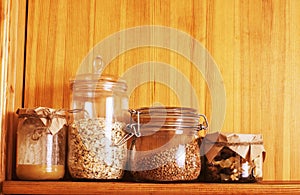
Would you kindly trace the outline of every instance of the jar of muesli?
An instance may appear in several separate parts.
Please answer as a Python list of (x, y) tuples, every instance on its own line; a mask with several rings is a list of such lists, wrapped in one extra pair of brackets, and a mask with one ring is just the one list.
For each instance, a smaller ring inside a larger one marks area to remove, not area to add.
[(128, 111), (128, 100), (126, 92), (127, 86), (125, 81), (116, 77), (96, 74), (84, 74), (76, 76), (76, 78), (70, 81), (70, 86), (72, 90), (72, 99), (71, 110), (73, 113), (73, 121), (69, 128), (68, 145), (68, 167), (71, 177), (75, 179), (101, 179), (105, 180), (112, 179), (118, 179), (122, 178), (126, 163), (127, 153), (127, 147), (126, 142), (118, 144), (125, 134), (124, 128), (127, 122), (126, 117), (130, 118)]
[(174, 107), (146, 107), (131, 111), (132, 118), (131, 125), (131, 132), (132, 136), (129, 149), (129, 168), (132, 178), (136, 181), (165, 182), (176, 181), (192, 181), (197, 179), (200, 173), (201, 167), (199, 140), (199, 130), (205, 130), (209, 126), (205, 115), (198, 114), (196, 110), (192, 108)]

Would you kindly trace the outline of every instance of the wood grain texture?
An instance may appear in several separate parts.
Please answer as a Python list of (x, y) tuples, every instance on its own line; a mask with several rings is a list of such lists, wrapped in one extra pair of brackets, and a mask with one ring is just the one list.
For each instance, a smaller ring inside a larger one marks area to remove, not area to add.
[(13, 174), (14, 154), (14, 143), (17, 116), (14, 114), (17, 108), (22, 107), (23, 95), (23, 78), (25, 47), (25, 30), (26, 8), (26, 0), (19, 0), (15, 1), (9, 0), (6, 1), (1, 1), (1, 42), (1, 74), (0, 78), (1, 90), (0, 124), (0, 141), (1, 153), (0, 162), (1, 172), (0, 181), (7, 179), (11, 179)]
[[(298, 165), (300, 154), (298, 145), (300, 130), (300, 89), (300, 56), (300, 18), (300, 2), (296, 0), (245, 0), (241, 1), (235, 0), (221, 1), (217, 0), (197, 1), (190, 0), (186, 1), (160, 1), (156, 0), (136, 1), (131, 0), (125, 1), (82, 1), (78, 0), (68, 1), (57, 1), (29, 0), (28, 5), (28, 16), (26, 58), (26, 69), (24, 95), (24, 107), (31, 107), (40, 105), (59, 108), (64, 107), (69, 107), (70, 102), (68, 80), (76, 74), (81, 62), (89, 51), (98, 43), (111, 34), (127, 28), (143, 25), (163, 25), (175, 28), (191, 35), (205, 46), (214, 59), (222, 74), (226, 91), (226, 116), (222, 131), (241, 133), (262, 133), (264, 137), (264, 144), (267, 152), (267, 156), (264, 166), (264, 178), (274, 180), (300, 180), (300, 169)], [(202, 75), (189, 60), (179, 55), (175, 52), (160, 48), (140, 48), (131, 50), (119, 55), (106, 68), (104, 72), (120, 76), (130, 68), (140, 63), (151, 61), (159, 61), (170, 65), (187, 77), (196, 90), (199, 106), (199, 111), (205, 113), (211, 121), (211, 114), (212, 110), (210, 93)], [(166, 105), (179, 105), (176, 93), (160, 83), (150, 82), (137, 87), (130, 96), (130, 107), (148, 106), (156, 102)], [(160, 70), (150, 69), (143, 71), (151, 78), (156, 79)], [(177, 78), (165, 71), (165, 77), (171, 82), (175, 82)], [(120, 50), (123, 45), (111, 45), (111, 50)], [(176, 37), (170, 36), (166, 41), (173, 41), (176, 45)]]
[[(5, 146), (6, 138), (6, 132), (3, 127), (4, 126), (6, 125), (5, 116), (6, 115), (1, 113), (5, 113), (5, 100), (6, 86), (5, 82), (6, 78), (6, 73), (5, 69), (1, 68), (0, 71), (0, 107), (1, 111), (0, 120), (0, 153), (1, 151), (0, 160), (0, 182), (4, 181), (5, 180), (6, 160), (6, 150)], [(7, 42), (8, 38), (6, 29), (9, 23), (8, 19), (9, 15), (8, 11), (10, 6), (9, 5), (7, 1), (3, 1), (0, 5), (0, 13), (2, 17), (1, 16), (0, 25), (0, 38), (1, 48), (0, 52), (1, 58), (1, 64), (8, 64), (7, 60), (8, 60), (7, 54), (8, 50), (8, 46)], [(8, 65), (4, 66), (5, 67)]]
[(244, 194), (296, 194), (300, 193), (300, 182), (269, 182), (241, 184), (230, 184), (196, 183), (181, 183), (173, 184), (175, 183), (164, 184), (142, 183), (131, 183), (123, 182), (125, 183), (109, 182), (37, 182), (15, 181), (5, 181), (3, 187), (3, 193), (6, 194), (121, 194), (172, 194)]

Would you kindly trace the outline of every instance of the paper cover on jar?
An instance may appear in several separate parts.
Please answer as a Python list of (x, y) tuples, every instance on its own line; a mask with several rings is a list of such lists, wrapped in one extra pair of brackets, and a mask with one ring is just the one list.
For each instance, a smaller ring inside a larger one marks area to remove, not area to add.
[(202, 145), (202, 150), (203, 154), (207, 157), (208, 162), (212, 162), (214, 158), (225, 146), (229, 148), (233, 151), (240, 155), (240, 156), (248, 161), (251, 161), (258, 157), (258, 156), (262, 154), (263, 156), (263, 160), (264, 160), (266, 153), (263, 144), (263, 139), (261, 134), (245, 134), (225, 133), (221, 133), (215, 132), (217, 133), (207, 134), (203, 140)]
[(19, 108), (16, 112), (19, 116), (20, 117), (38, 117), (46, 127), (47, 125), (50, 131), (52, 135), (54, 135), (67, 123), (66, 116), (66, 112), (63, 110), (56, 110), (51, 108), (41, 107), (38, 107), (34, 108)]

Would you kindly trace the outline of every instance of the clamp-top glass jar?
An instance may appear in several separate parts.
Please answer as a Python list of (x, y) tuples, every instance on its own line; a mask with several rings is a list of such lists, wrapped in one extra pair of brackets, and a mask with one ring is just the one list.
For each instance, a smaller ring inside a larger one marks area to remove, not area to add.
[[(133, 138), (131, 142), (129, 160), (129, 167), (132, 177), (137, 181), (189, 181), (196, 180), (200, 174), (201, 166), (198, 130), (199, 131), (208, 127), (208, 123), (206, 117), (197, 113), (195, 109), (178, 107), (154, 107), (150, 108), (142, 108), (132, 111), (132, 122), (131, 126)], [(204, 124), (200, 124), (200, 117), (203, 117), (205, 121)]]
[(127, 122), (126, 115), (129, 119), (128, 108), (128, 99), (126, 93), (127, 87), (126, 82), (118, 78), (110, 76), (99, 76), (99, 74), (85, 74), (76, 76), (76, 79), (70, 81), (72, 92), (72, 101), (73, 121), (69, 130), (68, 143), (69, 148), (68, 153), (68, 166), (70, 174), (73, 178), (80, 179), (120, 179), (123, 175), (124, 169), (126, 164), (127, 152), (127, 144), (117, 145), (125, 134), (124, 128)]

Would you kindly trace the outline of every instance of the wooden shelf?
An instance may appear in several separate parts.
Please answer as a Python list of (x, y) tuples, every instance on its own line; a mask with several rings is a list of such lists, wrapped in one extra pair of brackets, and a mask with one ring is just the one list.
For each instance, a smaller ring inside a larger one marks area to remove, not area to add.
[(83, 182), (61, 181), (36, 181), (38, 182), (30, 181), (4, 181), (3, 183), (2, 190), (3, 194), (112, 194), (165, 194), (300, 194), (300, 181), (279, 182), (271, 181), (266, 181), (258, 183), (239, 183), (227, 184), (205, 183), (171, 183), (165, 184), (155, 183), (140, 183), (118, 182)]

